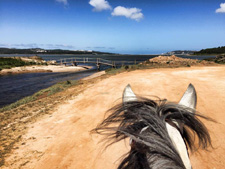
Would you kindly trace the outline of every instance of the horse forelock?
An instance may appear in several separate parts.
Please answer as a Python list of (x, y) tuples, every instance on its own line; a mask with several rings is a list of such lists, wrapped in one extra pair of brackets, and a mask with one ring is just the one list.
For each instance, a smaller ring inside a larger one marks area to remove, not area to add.
[[(94, 130), (98, 133), (106, 135), (110, 142), (109, 145), (119, 141), (128, 137), (132, 139), (131, 147), (131, 151), (118, 168), (137, 168), (137, 165), (141, 166), (145, 166), (147, 162), (150, 167), (155, 169), (162, 168), (179, 168), (185, 168), (185, 166), (167, 131), (166, 122), (179, 121), (185, 126), (182, 135), (189, 148), (193, 150), (194, 144), (193, 134), (196, 134), (199, 138), (199, 146), (205, 148), (212, 143), (206, 128), (197, 117), (204, 117), (197, 114), (189, 113), (194, 111), (192, 111), (186, 107), (172, 103), (168, 103), (164, 100), (153, 101), (153, 100), (143, 98), (138, 101), (127, 102), (126, 104), (117, 105), (108, 111), (112, 113)], [(143, 158), (142, 161), (138, 158)], [(145, 158), (148, 161), (143, 161)]]

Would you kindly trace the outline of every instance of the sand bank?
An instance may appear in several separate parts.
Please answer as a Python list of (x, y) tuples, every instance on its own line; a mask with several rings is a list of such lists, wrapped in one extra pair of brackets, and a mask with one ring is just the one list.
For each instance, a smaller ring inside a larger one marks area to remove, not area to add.
[(46, 72), (73, 72), (85, 70), (88, 68), (91, 68), (91, 66), (82, 67), (76, 66), (66, 66), (50, 65), (46, 66), (42, 65), (38, 66), (34, 65), (34, 66), (15, 67), (10, 69), (4, 69), (0, 71), (0, 75), (15, 74), (25, 73), (29, 73)]
[[(120, 161), (120, 157), (130, 149), (128, 141), (126, 142), (122, 141), (110, 147), (104, 153), (102, 145), (98, 143), (102, 137), (95, 135), (91, 135), (90, 132), (104, 117), (106, 111), (117, 103), (121, 103), (121, 95), (125, 86), (129, 83), (135, 92), (141, 96), (147, 96), (151, 95), (177, 102), (181, 98), (189, 83), (192, 83), (196, 88), (198, 97), (197, 110), (218, 121), (218, 123), (204, 122), (208, 128), (212, 138), (213, 146), (216, 148), (209, 151), (202, 151), (190, 155), (193, 168), (204, 169), (223, 169), (225, 161), (225, 133), (225, 117), (224, 113), (225, 97), (225, 66), (217, 66), (215, 67), (194, 67), (170, 69), (171, 68), (159, 69), (139, 70), (130, 72), (126, 72), (103, 79), (99, 78), (91, 83), (87, 84), (82, 84), (76, 88), (71, 88), (59, 94), (65, 96), (72, 96), (70, 97), (65, 97), (51, 112), (35, 122), (26, 126), (28, 129), (26, 134), (22, 136), (21, 141), (13, 147), (15, 148), (6, 159), (5, 164), (2, 168), (21, 168), (25, 169), (30, 168), (41, 169), (43, 168), (48, 169), (57, 168), (64, 169), (68, 168), (97, 169), (113, 169), (117, 167)], [(80, 89), (79, 95), (74, 94)], [(29, 108), (25, 111), (29, 114)]]

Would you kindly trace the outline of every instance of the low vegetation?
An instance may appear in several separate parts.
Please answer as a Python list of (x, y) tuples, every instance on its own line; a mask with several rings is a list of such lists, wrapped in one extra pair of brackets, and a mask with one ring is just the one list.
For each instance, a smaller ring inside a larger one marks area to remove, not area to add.
[(138, 65), (126, 65), (119, 68), (111, 68), (106, 70), (106, 74), (110, 74), (109, 75), (121, 73), (126, 71), (130, 71), (139, 69), (143, 69), (150, 68), (150, 67), (146, 65), (142, 65), (140, 64)]
[[(107, 74), (111, 75), (120, 73), (128, 71), (128, 72), (131, 71), (145, 69), (161, 68), (172, 67), (170, 66), (161, 65), (145, 64), (140, 64), (136, 65), (126, 65), (119, 68), (111, 68), (106, 70), (106, 74)], [(189, 65), (188, 67), (190, 67)]]
[(23, 61), (22, 59), (18, 58), (0, 58), (0, 72), (3, 69), (9, 69), (15, 67), (27, 66), (32, 65), (37, 65), (46, 64), (44, 63), (37, 62), (31, 61)]
[[(174, 58), (173, 56), (160, 56), (146, 61), (140, 64), (134, 65), (126, 65), (119, 68), (111, 68), (106, 70), (106, 74), (112, 75), (110, 74), (116, 74), (121, 73), (126, 71), (130, 71), (142, 69), (146, 69), (163, 68), (170, 68), (185, 67), (189, 67), (198, 65), (200, 66), (205, 65), (203, 66), (212, 65), (215, 63), (201, 60), (185, 59), (177, 57)], [(172, 60), (169, 59), (173, 58), (172, 59)]]
[(220, 55), (215, 58), (211, 58), (205, 59), (203, 60), (210, 61), (220, 64), (225, 64), (225, 53), (224, 55)]
[(27, 63), (21, 60), (22, 59), (8, 58), (0, 58), (0, 69), (9, 69), (13, 67), (25, 66)]

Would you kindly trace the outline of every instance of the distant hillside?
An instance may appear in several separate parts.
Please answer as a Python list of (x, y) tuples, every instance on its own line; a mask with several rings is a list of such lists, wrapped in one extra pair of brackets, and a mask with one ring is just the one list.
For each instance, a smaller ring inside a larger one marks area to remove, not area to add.
[(177, 51), (173, 51), (165, 53), (165, 55), (190, 55), (195, 53), (197, 51), (185, 50), (175, 50)]
[(8, 48), (0, 48), (0, 54), (112, 54), (110, 53), (94, 51), (75, 50), (63, 50), (59, 49), (47, 50), (39, 48), (25, 49)]
[(193, 53), (196, 55), (203, 54), (224, 54), (225, 52), (225, 46), (221, 46), (223, 47), (213, 48), (203, 49), (198, 52)]

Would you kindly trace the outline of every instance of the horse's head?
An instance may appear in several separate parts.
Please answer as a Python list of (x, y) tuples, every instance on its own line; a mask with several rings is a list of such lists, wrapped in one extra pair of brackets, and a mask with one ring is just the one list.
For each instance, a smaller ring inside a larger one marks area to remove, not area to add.
[[(118, 168), (124, 169), (143, 168), (164, 169), (162, 168), (192, 169), (188, 153), (188, 146), (191, 150), (195, 148), (194, 143), (194, 135), (198, 135), (199, 146), (205, 149), (209, 145), (211, 145), (211, 141), (210, 136), (205, 126), (197, 117), (207, 118), (195, 112), (195, 109), (197, 100), (196, 93), (194, 86), (191, 83), (178, 104), (173, 103), (169, 103), (165, 100), (161, 100), (155, 101), (144, 98), (137, 97), (132, 90), (130, 84), (125, 88), (123, 94), (123, 103), (111, 109), (112, 113), (96, 128), (97, 133), (104, 134), (106, 130), (108, 137), (113, 139), (112, 143), (117, 142), (128, 137), (130, 140), (131, 149), (128, 155), (122, 162)], [(111, 127), (113, 123), (116, 127)]]
[[(180, 119), (175, 119), (173, 120), (164, 122), (166, 123), (166, 125), (167, 131), (171, 140), (173, 144), (180, 156), (184, 164), (187, 169), (191, 169), (191, 164), (189, 159), (188, 154), (187, 148), (184, 140), (182, 136), (183, 132), (183, 129), (184, 125)], [(196, 109), (197, 97), (196, 92), (194, 86), (191, 84), (190, 83), (186, 91), (180, 101), (179, 104), (187, 107), (194, 112), (190, 112), (190, 113), (194, 113), (195, 107)], [(123, 93), (123, 103), (125, 104), (128, 102), (134, 101), (138, 101), (138, 99), (132, 90), (130, 85), (127, 85)], [(141, 132), (142, 132), (148, 128), (146, 127), (141, 130)], [(131, 138), (130, 144), (131, 143), (133, 142)]]

